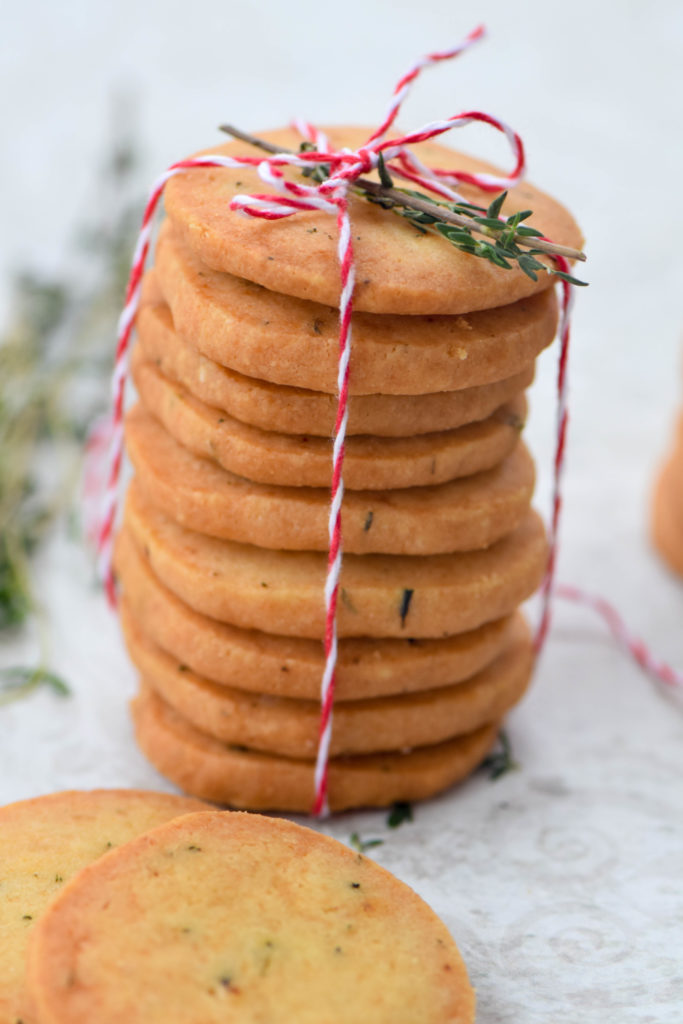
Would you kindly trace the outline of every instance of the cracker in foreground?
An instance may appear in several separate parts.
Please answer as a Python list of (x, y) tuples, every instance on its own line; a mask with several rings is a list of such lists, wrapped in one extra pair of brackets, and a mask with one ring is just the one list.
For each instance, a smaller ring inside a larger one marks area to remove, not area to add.
[(25, 1007), (24, 960), (30, 933), (49, 902), (79, 870), (113, 848), (174, 817), (202, 809), (200, 801), (173, 795), (133, 790), (65, 791), (11, 804), (0, 809), (0, 1024), (28, 1023)]
[[(486, 550), (420, 557), (391, 555), (346, 555), (340, 582), (344, 591), (338, 610), (339, 637), (391, 637), (436, 638), (468, 631), (513, 612), (541, 583), (547, 560), (547, 546), (542, 519), (530, 511), (516, 530)], [(325, 578), (326, 556), (319, 552), (271, 550), (210, 537), (180, 527), (149, 501), (135, 479), (128, 490), (123, 525), (162, 583), (195, 611), (241, 628), (294, 637), (317, 639), (324, 635), (325, 609), (321, 599)], [(411, 592), (410, 603), (404, 607), (405, 593)]]
[(229, 1024), (470, 1024), (474, 1019), (474, 997), (461, 957), (445, 926), (411, 889), (369, 860), (329, 838), (289, 822), (249, 814), (213, 812), (189, 815), (156, 829), (83, 871), (65, 890), (35, 930), (29, 957), (29, 984), (40, 1024)]

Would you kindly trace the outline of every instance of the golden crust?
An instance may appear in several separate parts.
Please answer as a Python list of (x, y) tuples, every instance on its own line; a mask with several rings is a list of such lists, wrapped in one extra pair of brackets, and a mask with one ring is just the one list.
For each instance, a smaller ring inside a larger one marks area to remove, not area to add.
[[(132, 376), (142, 403), (162, 424), (175, 440), (198, 456), (213, 459), (230, 472), (256, 482), (291, 487), (329, 487), (332, 461), (332, 441), (326, 438), (297, 436), (262, 430), (236, 420), (224, 412), (206, 405), (181, 386), (165, 379), (155, 366), (133, 358)], [(345, 486), (350, 490), (388, 490), (437, 484), (490, 469), (508, 455), (517, 442), (526, 413), (526, 400), (519, 396), (484, 420), (452, 430), (409, 437), (378, 438), (369, 436), (348, 438), (345, 447), (344, 474)]]
[[(268, 191), (254, 169), (194, 169), (171, 179), (166, 186), (165, 207), (174, 227), (197, 256), (215, 270), (239, 275), (275, 291), (338, 307), (340, 288), (335, 219), (323, 212), (307, 212), (275, 222), (249, 218), (228, 208), (234, 194)], [(548, 288), (549, 279), (540, 274), (536, 283), (517, 269), (506, 270), (456, 250), (443, 238), (418, 232), (410, 223), (358, 197), (349, 197), (356, 268), (355, 309), (379, 313), (398, 313), (403, 315), (456, 314), (499, 306)], [(526, 182), (510, 190), (504, 209), (507, 214), (531, 208), (535, 215), (527, 222), (558, 243), (575, 247), (581, 244), (581, 233), (568, 211), (552, 198)], [(417, 148), (419, 158), (431, 165), (497, 173), (496, 168), (431, 141)], [(359, 147), (369, 135), (369, 129), (354, 127), (325, 128), (333, 146)], [(296, 149), (301, 139), (293, 129), (277, 129), (262, 136), (284, 147)], [(252, 155), (259, 151), (239, 141), (201, 151), (205, 154)], [(470, 201), (489, 204), (491, 196), (469, 187), (461, 189)]]
[(651, 520), (651, 528), (653, 541), (660, 555), (674, 572), (683, 577), (683, 474), (679, 460), (674, 459), (665, 466), (660, 475), (655, 490)]
[[(232, 807), (300, 813), (310, 812), (314, 795), (314, 760), (282, 757), (224, 743), (197, 729), (168, 705), (149, 686), (143, 685), (140, 695), (132, 704), (138, 742), (143, 752), (162, 773), (186, 792)], [(329, 804), (334, 811), (367, 806), (388, 806), (397, 801), (425, 799), (462, 780), (478, 766), (495, 741), (500, 723), (490, 723), (471, 733), (437, 744), (424, 746), (410, 751), (370, 754), (331, 758), (329, 765)]]
[(61, 792), (19, 802), (0, 808), (0, 857), (2, 888), (0, 903), (0, 1019), (3, 1023), (26, 1020), (25, 957), (30, 935), (48, 904), (78, 871), (113, 848), (170, 819), (206, 807), (195, 800), (167, 794), (133, 790), (94, 790)]
[[(422, 693), (338, 703), (335, 708), (330, 756), (394, 751), (434, 744), (473, 731), (490, 722), (499, 720), (522, 696), (530, 680), (534, 658), (528, 629), (522, 622), (502, 654), (477, 675), (456, 685), (426, 690)], [(121, 608), (121, 620), (129, 654), (145, 682), (185, 719), (201, 731), (227, 744), (237, 744), (286, 757), (315, 758), (319, 739), (320, 702), (267, 696), (216, 683), (195, 674), (161, 649), (139, 629), (124, 598)]]
[[(337, 410), (337, 396), (325, 392), (274, 384), (269, 381), (243, 375), (208, 358), (175, 331), (169, 309), (162, 299), (160, 304), (145, 303), (138, 314), (136, 323), (139, 345), (145, 362), (156, 364), (165, 377), (182, 385), (197, 398), (209, 405), (223, 410), (236, 419), (267, 431), (328, 437), (332, 434)], [(440, 391), (423, 395), (353, 395), (349, 398), (347, 436), (369, 434), (388, 437), (403, 436), (409, 423), (411, 435), (452, 429), (485, 419), (531, 384), (534, 376), (533, 362), (517, 373), (500, 381), (454, 391)]]

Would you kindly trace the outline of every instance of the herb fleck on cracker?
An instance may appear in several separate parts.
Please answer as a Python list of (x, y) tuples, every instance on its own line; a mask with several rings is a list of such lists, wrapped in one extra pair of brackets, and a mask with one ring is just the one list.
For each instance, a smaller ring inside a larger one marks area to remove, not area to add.
[(401, 625), (404, 629), (406, 620), (410, 607), (414, 592), (414, 589), (406, 588), (403, 592), (401, 600), (400, 611)]

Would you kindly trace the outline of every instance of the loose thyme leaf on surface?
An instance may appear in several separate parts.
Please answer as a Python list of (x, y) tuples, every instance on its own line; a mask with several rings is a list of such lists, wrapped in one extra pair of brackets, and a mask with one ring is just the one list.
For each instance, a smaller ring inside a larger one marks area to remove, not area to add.
[(363, 854), (370, 849), (383, 845), (384, 840), (378, 838), (374, 838), (363, 840), (357, 832), (353, 832), (350, 837), (350, 845), (360, 853)]
[(400, 801), (393, 804), (387, 818), (387, 826), (393, 829), (398, 827), (405, 822), (413, 822), (413, 812), (412, 805), (408, 802), (404, 801)]
[(492, 751), (483, 761), (481, 767), (488, 771), (490, 780), (495, 781), (511, 771), (519, 770), (521, 766), (513, 757), (511, 745), (508, 734), (505, 730), (500, 730), (498, 737), (499, 749)]

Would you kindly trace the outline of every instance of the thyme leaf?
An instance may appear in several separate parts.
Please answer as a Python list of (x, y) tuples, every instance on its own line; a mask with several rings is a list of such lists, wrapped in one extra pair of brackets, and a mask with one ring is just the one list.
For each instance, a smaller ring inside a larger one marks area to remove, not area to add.
[[(587, 283), (535, 258), (561, 248), (538, 243), (543, 236), (537, 229), (522, 226), (521, 222), (531, 216), (531, 210), (520, 211), (505, 218), (500, 214), (508, 192), (502, 192), (486, 209), (473, 204), (448, 202), (411, 189), (402, 189), (387, 185), (382, 181), (383, 192), (374, 194), (363, 187), (360, 191), (366, 200), (377, 203), (406, 219), (419, 229), (437, 233), (460, 251), (484, 259), (504, 269), (510, 269), (515, 265), (534, 281), (538, 280), (538, 272), (544, 272), (582, 287)], [(439, 207), (452, 216), (440, 220)], [(475, 234), (484, 234), (487, 240), (478, 239)], [(386, 195), (390, 188), (391, 198)]]
[(0, 705), (6, 704), (25, 696), (41, 687), (46, 687), (60, 697), (66, 697), (70, 695), (70, 689), (62, 677), (41, 667), (35, 668), (15, 666), (0, 671)]
[(505, 730), (500, 730), (498, 737), (499, 748), (493, 751), (486, 757), (482, 763), (482, 768), (488, 771), (490, 780), (495, 781), (511, 771), (519, 770), (520, 765), (513, 757), (511, 745), (509, 737)]
[(383, 153), (380, 151), (378, 155), (378, 166), (377, 168), (380, 182), (384, 188), (390, 189), (394, 187), (394, 183), (387, 169)]
[(384, 840), (377, 838), (372, 838), (365, 840), (360, 837), (359, 833), (355, 832), (350, 835), (350, 845), (360, 853), (363, 854), (373, 848), (383, 845)]
[(414, 588), (405, 588), (402, 593), (401, 602), (399, 612), (401, 623), (401, 627), (404, 628), (414, 593)]
[(0, 703), (22, 696), (45, 684), (62, 695), (63, 680), (47, 670), (45, 619), (31, 581), (31, 563), (63, 516), (67, 519), (80, 474), (82, 444), (93, 418), (108, 406), (108, 383), (112, 361), (111, 328), (121, 304), (139, 212), (125, 197), (136, 162), (134, 148), (124, 139), (116, 143), (105, 162), (96, 190), (99, 198), (97, 218), (79, 228), (66, 262), (74, 269), (73, 278), (54, 277), (32, 268), (17, 274), (11, 285), (8, 319), (0, 334), (0, 587), (0, 634), (20, 628), (36, 616), (41, 627), (41, 654), (38, 668), (6, 669), (0, 676)]
[[(310, 166), (303, 168), (301, 173), (305, 176), (320, 184), (328, 178), (331, 172), (330, 164), (320, 163), (318, 164), (311, 162)], [(316, 149), (315, 144), (305, 141), (300, 144), (299, 153), (314, 152)]]

